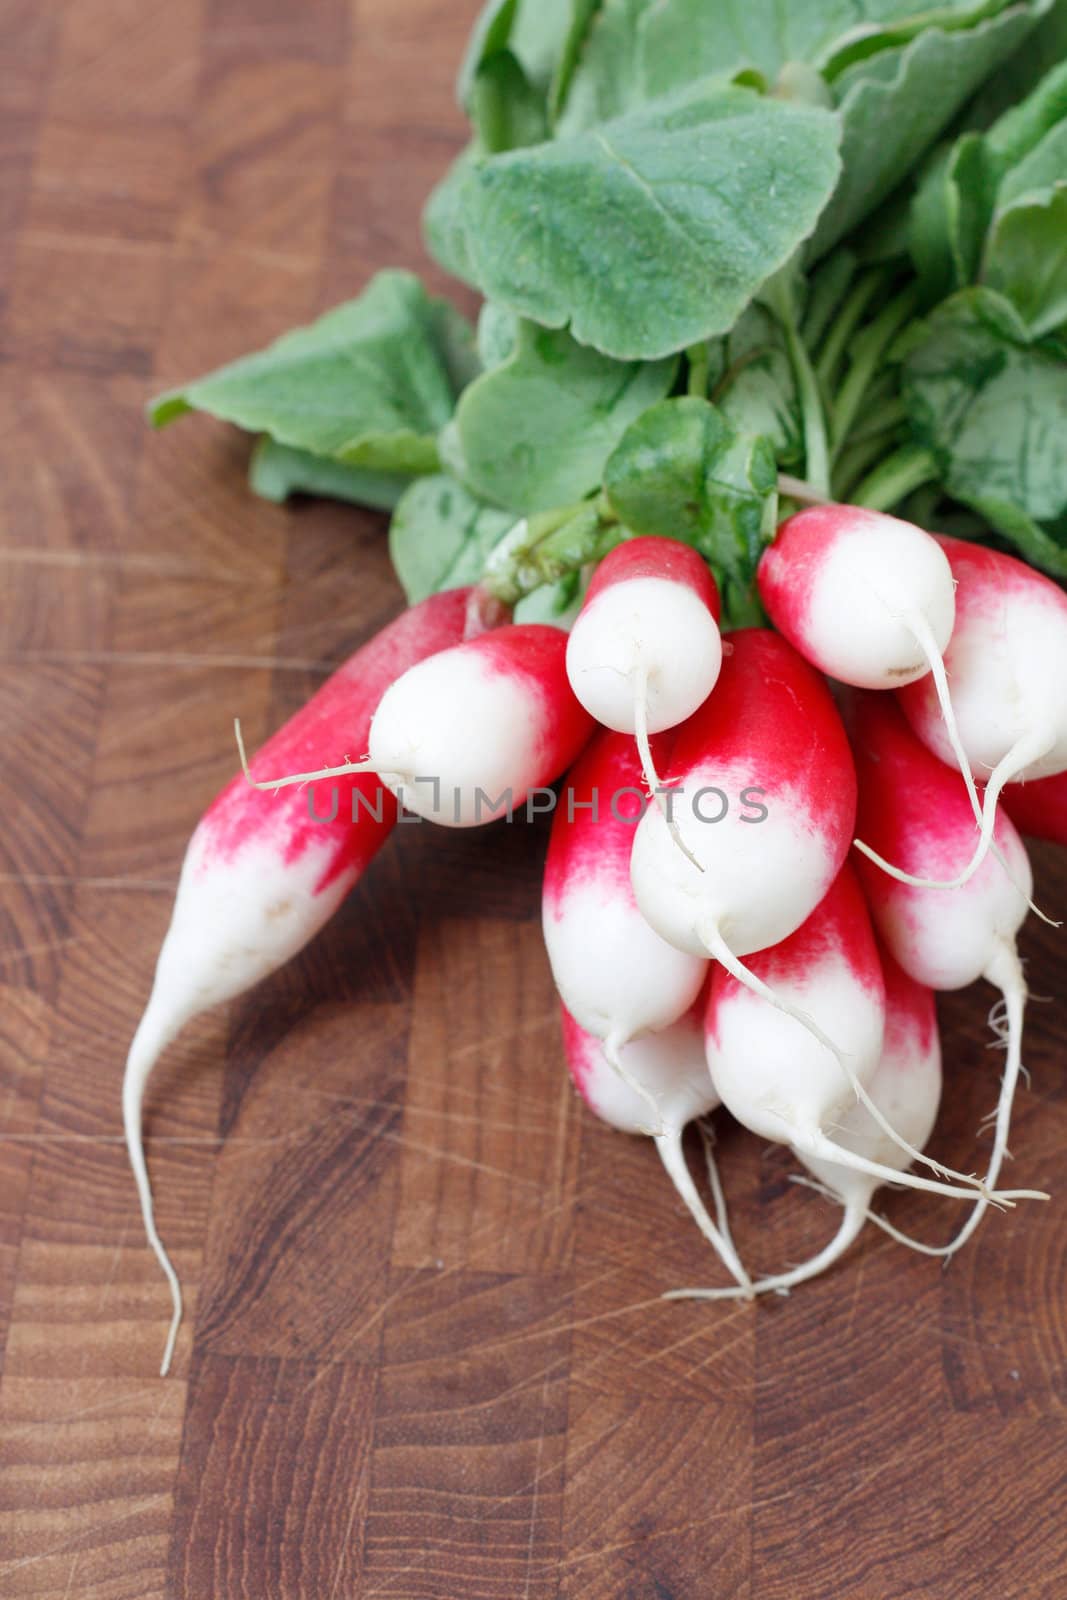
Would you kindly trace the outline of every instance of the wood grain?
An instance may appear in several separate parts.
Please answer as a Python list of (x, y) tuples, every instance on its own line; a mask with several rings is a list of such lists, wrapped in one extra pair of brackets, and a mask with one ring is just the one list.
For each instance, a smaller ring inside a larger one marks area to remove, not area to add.
[[(161, 1226), (182, 1272), (189, 1306), (173, 1379), (157, 1379), (167, 1295), (142, 1234), (121, 1140), (118, 1086), (191, 825), (232, 768), (227, 719), (238, 711), (255, 740), (293, 713), (330, 668), (399, 608), (379, 517), (336, 505), (267, 506), (246, 492), (247, 440), (198, 419), (153, 436), (141, 418), (149, 394), (259, 343), (352, 292), (384, 264), (413, 266), (448, 288), (419, 252), (418, 208), (464, 137), (451, 82), (475, 0), (50, 0), (0, 0), (0, 749), (0, 1593), (16, 1600), (918, 1600), (1058, 1600), (1067, 1590), (1067, 1016), (1061, 1003), (1032, 1006), (1011, 1176), (1054, 1192), (1054, 1203), (991, 1218), (949, 1272), (872, 1234), (832, 1276), (760, 1309), (664, 1303), (662, 1290), (716, 1275), (647, 1144), (594, 1125), (567, 1089), (537, 912), (544, 826), (463, 834), (414, 825), (396, 837), (315, 945), (264, 987), (190, 1029), (160, 1067), (149, 1098), (149, 1148)], [(759, 1271), (804, 1258), (836, 1225), (826, 1203), (791, 1184), (791, 1159), (724, 1125), (719, 1152), (741, 1249)], [(936, 1144), (946, 1162), (975, 1165), (974, 1133), (997, 1091), (984, 988), (941, 1002), (949, 1086)], [(1033, 923), (1023, 939), (1034, 993), (1063, 999), (1063, 935)], [(948, 1208), (903, 1194), (886, 1200), (898, 1222), (932, 1240), (949, 1236)], [(1067, 863), (1036, 849), (1040, 900), (1052, 912), (1067, 905)]]

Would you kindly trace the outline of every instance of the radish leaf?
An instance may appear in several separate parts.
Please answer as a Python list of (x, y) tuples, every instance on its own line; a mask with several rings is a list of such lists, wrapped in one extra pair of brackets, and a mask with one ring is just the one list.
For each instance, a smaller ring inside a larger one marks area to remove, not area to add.
[(434, 593), (480, 580), (489, 553), (514, 523), (512, 515), (485, 505), (447, 475), (432, 475), (413, 482), (397, 504), (390, 527), (389, 542), (392, 563), (410, 604), (415, 604)]
[(904, 362), (903, 393), (914, 435), (935, 455), (947, 493), (989, 516), (1006, 536), (1018, 540), (1026, 524), (1048, 524), (1053, 542), (1067, 535), (1067, 457), (1062, 446), (1067, 427), (1067, 361), (1054, 345), (1035, 343), (1012, 304), (986, 288), (970, 288), (943, 303), (909, 335), (910, 350)]
[(696, 397), (679, 397), (653, 406), (628, 430), (607, 464), (604, 484), (612, 507), (621, 522), (637, 533), (676, 537), (697, 548), (732, 592), (734, 607), (750, 593), (761, 551), (773, 536), (777, 499), (777, 470), (772, 446), (765, 438), (735, 431), (715, 406)]
[(605, 461), (633, 419), (669, 392), (678, 366), (676, 360), (622, 364), (575, 343), (566, 332), (548, 330), (523, 322), (513, 351), (502, 363), (486, 373), (464, 392), (449, 432), (464, 482), (483, 498), (523, 513), (547, 510), (579, 499), (600, 485)]
[(430, 298), (413, 274), (393, 271), (380, 273), (359, 298), (331, 310), (313, 324), (293, 330), (261, 352), (243, 358), (157, 399), (149, 411), (157, 427), (190, 410), (199, 410), (294, 447), (374, 471), (415, 474), (437, 469), (436, 434), (453, 411), (457, 391), (477, 367), (472, 333), (452, 307)]
[(824, 110), (765, 99), (743, 88), (704, 82), (588, 131), (496, 157), (468, 156), (446, 181), (447, 197), (431, 204), (426, 218), (429, 240), (440, 260), (474, 282), (487, 296), (549, 327), (569, 325), (576, 340), (620, 359), (655, 359), (729, 329), (764, 280), (782, 265), (811, 231), (839, 176), (836, 117)]
[(249, 483), (254, 492), (268, 500), (279, 503), (297, 493), (337, 499), (381, 510), (392, 510), (412, 479), (398, 474), (378, 473), (347, 466), (334, 460), (280, 444), (265, 435), (254, 449), (249, 465)]
[(843, 178), (820, 221), (810, 254), (815, 258), (830, 248), (880, 204), (905, 177), (978, 86), (1025, 37), (1035, 20), (1036, 8), (1019, 3), (969, 28), (950, 31), (931, 27), (902, 47), (884, 50), (852, 64), (834, 83), (844, 127), (842, 144)]

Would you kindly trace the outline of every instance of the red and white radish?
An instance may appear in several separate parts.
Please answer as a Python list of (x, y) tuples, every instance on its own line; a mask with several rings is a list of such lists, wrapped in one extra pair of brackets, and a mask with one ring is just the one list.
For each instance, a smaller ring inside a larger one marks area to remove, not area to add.
[[(632, 738), (603, 730), (597, 734), (567, 777), (555, 815), (543, 880), (542, 918), (545, 942), (557, 989), (579, 1025), (604, 1043), (607, 1059), (625, 1076), (619, 1052), (630, 1040), (678, 1021), (693, 1004), (707, 975), (707, 956), (679, 950), (650, 927), (638, 909), (630, 879), (630, 859), (637, 822), (646, 809), (640, 760)], [(659, 1116), (660, 1110), (645, 1089), (642, 1096)]]
[[(648, 536), (629, 539), (614, 548), (598, 565), (568, 640), (567, 671), (574, 693), (593, 717), (606, 727), (636, 736), (648, 787), (664, 805), (649, 736), (677, 726), (695, 712), (712, 691), (720, 671), (723, 648), (718, 626), (721, 608), (718, 589), (704, 560), (690, 547), (666, 538)], [(673, 835), (684, 852), (680, 835)]]
[(551, 782), (573, 761), (592, 731), (592, 722), (570, 691), (565, 665), (567, 634), (553, 626), (532, 623), (501, 626), (417, 663), (391, 684), (382, 698), (369, 728), (368, 759), (308, 773), (284, 773), (258, 781), (259, 788), (272, 789), (362, 771), (375, 771), (409, 811), (445, 826), (465, 827), (493, 821), (523, 804), (530, 792)]
[[(394, 827), (399, 808), (373, 775), (347, 777), (333, 785), (329, 804), (312, 796), (287, 796), (281, 801), (260, 793), (238, 774), (212, 803), (194, 832), (185, 853), (172, 919), (159, 955), (152, 992), (127, 1058), (122, 1094), (125, 1134), (148, 1239), (170, 1284), (174, 1310), (161, 1371), (167, 1372), (181, 1315), (180, 1286), (156, 1230), (142, 1139), (143, 1101), (149, 1074), (164, 1049), (191, 1018), (246, 991), (300, 951), (330, 918)], [(454, 590), (431, 598), (406, 612), (350, 657), (256, 756), (253, 775), (364, 745), (375, 709), (392, 681), (415, 662), (453, 645), (464, 636), (468, 590)]]
[[(955, 585), (949, 561), (935, 538), (913, 524), (880, 512), (843, 504), (809, 507), (786, 520), (761, 559), (758, 576), (761, 599), (773, 623), (809, 662), (838, 681), (859, 688), (887, 690), (929, 677), (944, 723), (945, 734), (968, 788), (976, 818), (981, 821), (981, 806), (956, 727), (943, 657), (955, 622)], [(891, 863), (878, 862), (885, 870), (894, 871)]]
[[(833, 1132), (855, 1106), (854, 1077), (865, 1086), (864, 1104), (882, 1133), (905, 1151), (913, 1147), (871, 1100), (869, 1089), (882, 1059), (886, 1012), (884, 977), (869, 918), (855, 873), (846, 865), (816, 910), (792, 936), (750, 958), (751, 969), (761, 983), (791, 1006), (788, 1013), (719, 966), (713, 971), (706, 1017), (706, 1045), (711, 1078), (725, 1107), (758, 1136), (789, 1145), (804, 1159), (822, 1159), (871, 1177), (957, 1198), (974, 1198), (974, 1189), (956, 1187), (886, 1164), (837, 1139)], [(824, 1028), (833, 1028), (840, 1045), (836, 1052), (822, 1043), (812, 1028), (796, 1021), (796, 1014), (811, 1016)], [(852, 1073), (843, 1070), (843, 1059), (851, 1063)]]
[(719, 631), (720, 602), (717, 587), (705, 562), (692, 548), (669, 538), (637, 537), (617, 545), (597, 566), (567, 645), (567, 671), (575, 695), (594, 719), (612, 730), (634, 734), (642, 720), (650, 733), (662, 732), (687, 719), (709, 695), (718, 675), (723, 651)]
[(658, 1104), (662, 1128), (652, 1136), (666, 1172), (704, 1237), (710, 1242), (740, 1287), (735, 1293), (751, 1296), (752, 1282), (739, 1259), (728, 1227), (722, 1190), (711, 1168), (719, 1225), (713, 1224), (690, 1174), (682, 1146), (682, 1136), (687, 1123), (707, 1115), (720, 1104), (707, 1070), (703, 1039), (702, 1007), (698, 1004), (681, 1019), (658, 1032), (648, 1033), (620, 1048), (625, 1082), (607, 1056), (601, 1039), (581, 1027), (565, 1006), (561, 1007), (566, 1064), (576, 1087), (595, 1115), (618, 1130), (631, 1134), (647, 1133), (646, 1094)]
[[(1057, 585), (1017, 559), (979, 545), (939, 536), (938, 541), (949, 561), (956, 584), (956, 622), (945, 656), (962, 747), (973, 777), (986, 783), (979, 846), (958, 860), (952, 887), (964, 884), (979, 869), (994, 838), (993, 824), (1002, 789), (1011, 780), (1042, 778), (1067, 771), (1067, 597)], [(923, 679), (900, 690), (899, 699), (906, 717), (923, 743), (944, 762), (952, 763), (953, 753), (932, 685)]]
[(1067, 771), (1049, 777), (1007, 785), (1002, 792), (1003, 807), (1022, 834), (1067, 846)]
[[(866, 1091), (850, 1060), (819, 1023), (766, 984), (741, 958), (776, 945), (796, 931), (824, 897), (845, 861), (854, 832), (856, 790), (853, 763), (843, 726), (826, 685), (791, 645), (770, 630), (754, 628), (732, 632), (716, 690), (675, 736), (667, 776), (670, 819), (650, 808), (637, 828), (630, 865), (637, 906), (654, 929), (682, 951), (716, 958), (737, 980), (804, 1025), (836, 1059), (862, 1101)], [(735, 802), (740, 796), (758, 793), (760, 817)], [(903, 1146), (910, 1157), (935, 1165), (912, 1148)], [(675, 848), (674, 831), (680, 836), (684, 850)], [(710, 811), (707, 796), (717, 797)]]
[[(885, 989), (885, 1030), (880, 1059), (867, 1088), (889, 1123), (909, 1142), (920, 1148), (926, 1144), (936, 1120), (942, 1085), (941, 1059), (933, 992), (911, 979), (885, 951), (881, 957)], [(868, 1217), (871, 1200), (880, 1182), (875, 1176), (818, 1156), (798, 1152), (802, 1161), (823, 1188), (840, 1201), (845, 1211), (835, 1237), (813, 1257), (790, 1271), (755, 1281), (755, 1293), (783, 1292), (828, 1270), (853, 1244)], [(853, 1102), (841, 1115), (833, 1130), (834, 1142), (890, 1170), (901, 1171), (903, 1152), (887, 1138), (862, 1104)], [(736, 1297), (737, 1290), (675, 1290), (667, 1297), (713, 1299)]]
[[(1021, 1065), (1021, 1042), (1026, 989), (1014, 938), (1026, 915), (1032, 877), (1028, 857), (1014, 825), (1001, 809), (993, 821), (993, 836), (1009, 870), (990, 858), (952, 895), (888, 878), (862, 857), (858, 863), (873, 917), (889, 952), (914, 980), (934, 990), (955, 990), (984, 978), (1003, 993), (1008, 1023), (1007, 1061), (997, 1113), (996, 1131), (985, 1182), (988, 1190), (996, 1184), (1006, 1149), (1013, 1098)], [(973, 847), (973, 821), (967, 794), (958, 773), (944, 764), (915, 737), (896, 704), (887, 696), (857, 694), (850, 716), (859, 782), (859, 825), (867, 838), (918, 877), (945, 878), (969, 858)], [(957, 1249), (970, 1235), (984, 1211), (984, 1198), (953, 1245)]]

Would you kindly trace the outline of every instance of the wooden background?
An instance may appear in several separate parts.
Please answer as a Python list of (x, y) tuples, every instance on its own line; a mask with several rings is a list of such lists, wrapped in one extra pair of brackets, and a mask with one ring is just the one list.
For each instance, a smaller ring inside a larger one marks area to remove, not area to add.
[[(1042, 1600), (1067, 1593), (1066, 1011), (1033, 1006), (1012, 1177), (1056, 1190), (1056, 1203), (991, 1219), (948, 1273), (874, 1234), (829, 1279), (760, 1309), (663, 1304), (661, 1290), (714, 1275), (708, 1254), (659, 1174), (651, 1147), (596, 1127), (567, 1089), (537, 915), (543, 830), (406, 831), (303, 960), (239, 1004), (191, 1029), (158, 1072), (150, 1102), (150, 1154), (162, 1223), (190, 1297), (173, 1378), (155, 1377), (169, 1306), (144, 1240), (120, 1137), (119, 1086), (125, 1050), (147, 992), (187, 834), (233, 765), (228, 718), (239, 711), (255, 741), (294, 711), (330, 667), (398, 609), (380, 518), (325, 504), (272, 509), (244, 489), (245, 440), (200, 421), (150, 436), (141, 409), (152, 392), (248, 349), (353, 292), (385, 263), (421, 266), (418, 208), (462, 137), (450, 87), (472, 0), (0, 0), (0, 574), (0, 870), (0, 1591), (7, 1600), (549, 1600)], [(790, 1186), (788, 1157), (726, 1129), (722, 1159), (741, 1245), (757, 1270), (803, 1258), (836, 1224), (825, 1203)], [(937, 1143), (950, 1161), (974, 1164), (973, 1135), (998, 1082), (983, 989), (943, 1004), (951, 1092)], [(1024, 942), (1039, 995), (1063, 989), (1063, 937), (1039, 927)], [(900, 1196), (890, 1209), (928, 1237), (948, 1237), (950, 1208)], [(1045, 905), (1067, 911), (1067, 870), (1038, 851)]]

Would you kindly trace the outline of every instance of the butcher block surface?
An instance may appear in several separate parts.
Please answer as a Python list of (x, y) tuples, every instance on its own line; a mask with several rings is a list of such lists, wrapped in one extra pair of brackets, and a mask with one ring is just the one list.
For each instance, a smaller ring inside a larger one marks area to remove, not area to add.
[[(664, 1303), (663, 1290), (724, 1279), (660, 1171), (653, 1146), (596, 1125), (568, 1086), (538, 915), (545, 825), (400, 832), (313, 947), (253, 994), (188, 1028), (152, 1079), (146, 1125), (160, 1223), (189, 1302), (171, 1377), (156, 1376), (169, 1314), (166, 1287), (145, 1243), (121, 1137), (119, 1093), (124, 1054), (147, 994), (185, 843), (199, 814), (233, 770), (232, 716), (257, 744), (401, 606), (380, 516), (326, 503), (268, 506), (246, 489), (247, 438), (198, 418), (153, 435), (142, 420), (145, 400), (356, 293), (381, 266), (411, 266), (473, 308), (423, 257), (418, 211), (465, 135), (451, 87), (473, 0), (0, 0), (0, 1485), (0, 1595), (9, 1600), (1052, 1600), (1067, 1594), (1067, 935), (1031, 921), (1024, 942), (1032, 1005), (1009, 1178), (1054, 1196), (990, 1218), (947, 1272), (872, 1230), (827, 1278), (761, 1305)], [(830, 1237), (839, 1213), (791, 1180), (797, 1163), (723, 1122), (718, 1149), (740, 1248), (758, 1272), (803, 1260)], [(996, 995), (984, 986), (941, 1003), (948, 1087), (935, 1147), (951, 1166), (982, 1166), (1002, 1060), (986, 1022)], [(960, 1217), (949, 1201), (883, 1195), (898, 1224), (943, 1243)], [(1041, 905), (1067, 914), (1067, 860), (1035, 847)]]

